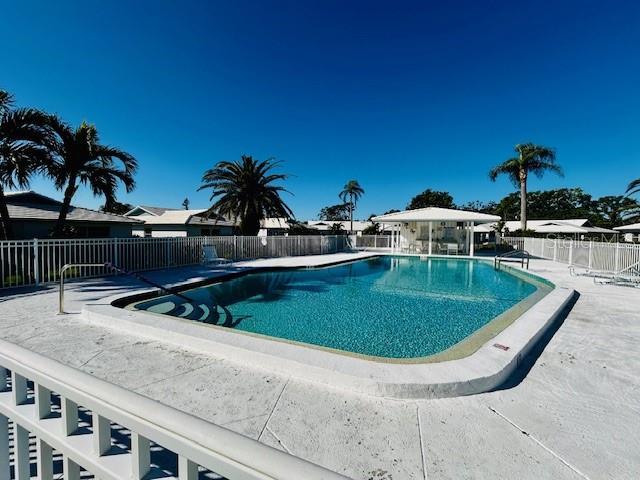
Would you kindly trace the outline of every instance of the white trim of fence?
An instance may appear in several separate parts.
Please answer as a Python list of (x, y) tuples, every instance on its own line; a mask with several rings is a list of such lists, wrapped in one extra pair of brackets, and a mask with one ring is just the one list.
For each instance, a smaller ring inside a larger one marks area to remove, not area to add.
[[(38, 479), (53, 480), (52, 448), (62, 455), (65, 479), (78, 480), (80, 467), (102, 480), (142, 479), (150, 470), (150, 441), (178, 455), (178, 479), (183, 480), (197, 480), (198, 466), (233, 480), (300, 479), (346, 479), (341, 475), (221, 427), (162, 404), (0, 339), (0, 479), (10, 479), (10, 458), (13, 458), (15, 480), (27, 480), (30, 475), (29, 435), (36, 436)], [(131, 431), (131, 449), (112, 452), (112, 422)], [(92, 411), (92, 431), (78, 431), (78, 406)], [(60, 401), (62, 415), (52, 415), (52, 392)], [(9, 441), (9, 419), (13, 424), (14, 439), (12, 448)], [(11, 370), (10, 383), (7, 378), (7, 370)], [(27, 382), (33, 382), (32, 390)]]
[(350, 238), (352, 238), (353, 244), (355, 248), (368, 249), (389, 249), (391, 246), (391, 235), (354, 235)]
[[(66, 264), (97, 264), (109, 262), (128, 271), (141, 271), (196, 264), (202, 260), (202, 253), (205, 246), (215, 246), (218, 256), (232, 260), (334, 253), (350, 248), (350, 238), (346, 236), (282, 236), (260, 237), (250, 236), (186, 237), (171, 237), (159, 238), (147, 237), (88, 239), (41, 239), (0, 241), (0, 288), (36, 285), (58, 281), (60, 268)], [(68, 278), (84, 278), (109, 274), (107, 269), (100, 267), (80, 267), (68, 273)]]
[(502, 241), (514, 247), (528, 251), (534, 257), (544, 258), (571, 265), (597, 270), (612, 272), (620, 272), (640, 262), (640, 245), (616, 242), (612, 243), (563, 239), (523, 237), (503, 237)]

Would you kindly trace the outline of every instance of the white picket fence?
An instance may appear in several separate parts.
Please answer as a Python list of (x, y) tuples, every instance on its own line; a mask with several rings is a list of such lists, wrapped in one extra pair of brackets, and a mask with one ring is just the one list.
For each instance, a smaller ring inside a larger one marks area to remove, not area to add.
[[(196, 264), (201, 261), (204, 246), (214, 245), (219, 256), (233, 260), (335, 253), (350, 248), (350, 239), (346, 236), (276, 236), (269, 237), (236, 236), (212, 237), (122, 238), (88, 239), (52, 239), (16, 240), (0, 242), (0, 288), (34, 285), (58, 281), (60, 268), (66, 264), (97, 264), (110, 262), (119, 267), (131, 271), (140, 271)], [(67, 273), (70, 278), (82, 278), (109, 274), (108, 270), (102, 267), (78, 267)]]
[[(148, 478), (176, 478), (180, 480), (197, 480), (201, 471), (212, 479), (211, 471), (231, 480), (299, 480), (339, 480), (345, 477), (244, 436), (152, 400), (13, 344), (0, 340), (0, 479), (29, 480), (35, 465), (39, 480), (59, 479), (63, 473), (65, 480), (78, 480), (88, 477), (82, 470), (102, 480), (140, 480)], [(30, 448), (35, 441), (35, 462)], [(163, 453), (163, 461), (157, 453)]]
[(619, 272), (638, 264), (640, 260), (640, 245), (636, 244), (612, 242), (613, 243), (545, 238), (517, 237), (503, 237), (501, 241), (516, 248), (528, 251), (530, 255), (572, 265), (598, 270), (614, 272)]

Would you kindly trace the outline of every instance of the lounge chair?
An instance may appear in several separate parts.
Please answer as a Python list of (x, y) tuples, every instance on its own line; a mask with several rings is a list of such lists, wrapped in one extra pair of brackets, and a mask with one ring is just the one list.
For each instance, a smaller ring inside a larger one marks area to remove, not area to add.
[(231, 260), (226, 259), (218, 256), (217, 251), (215, 245), (207, 245), (203, 246), (201, 263), (204, 265), (222, 265), (231, 263)]
[(584, 272), (578, 273), (575, 266), (569, 265), (569, 271), (571, 276), (588, 276), (593, 278), (593, 283), (601, 285), (621, 285), (639, 287), (640, 289), (640, 272), (636, 266), (634, 265), (618, 271), (604, 270), (599, 270), (588, 268), (584, 268)]

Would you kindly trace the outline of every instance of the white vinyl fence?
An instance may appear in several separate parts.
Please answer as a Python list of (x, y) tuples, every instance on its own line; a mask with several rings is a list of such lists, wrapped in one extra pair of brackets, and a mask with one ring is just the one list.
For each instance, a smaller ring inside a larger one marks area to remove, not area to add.
[[(350, 248), (350, 241), (348, 236), (278, 236), (269, 237), (223, 236), (215, 237), (125, 238), (86, 239), (45, 239), (0, 241), (0, 288), (33, 285), (58, 281), (60, 268), (66, 264), (92, 264), (109, 262), (120, 268), (130, 271), (140, 271), (196, 264), (201, 261), (204, 246), (214, 245), (219, 256), (233, 260), (335, 253)], [(81, 278), (109, 274), (108, 269), (101, 267), (78, 267), (66, 273), (69, 278)]]
[(369, 249), (386, 248), (386, 249), (390, 248), (391, 235), (364, 235), (358, 236), (354, 235), (352, 238), (354, 242), (354, 247), (356, 248)]
[(530, 255), (572, 265), (598, 270), (614, 272), (620, 272), (640, 264), (640, 245), (625, 243), (612, 243), (588, 241), (544, 238), (518, 237), (503, 237), (501, 241), (516, 248), (528, 251)]
[[(269, 479), (292, 480), (339, 480), (345, 477), (236, 433), (97, 378), (0, 339), (0, 479), (29, 480), (34, 465), (40, 480), (59, 479), (62, 472), (65, 480), (79, 480), (86, 477), (82, 470), (101, 480), (140, 480), (148, 478), (176, 478), (180, 480), (198, 480), (199, 469), (212, 478), (210, 471), (230, 480), (265, 480)], [(35, 441), (36, 458), (32, 465), (30, 445)], [(63, 462), (54, 461), (61, 456)]]

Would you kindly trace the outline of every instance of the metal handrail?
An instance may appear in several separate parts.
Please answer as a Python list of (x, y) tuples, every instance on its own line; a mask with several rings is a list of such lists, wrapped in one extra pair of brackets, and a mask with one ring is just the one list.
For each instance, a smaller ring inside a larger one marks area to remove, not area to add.
[(118, 267), (109, 262), (103, 263), (93, 263), (65, 264), (59, 271), (59, 276), (60, 280), (59, 285), (59, 310), (58, 314), (65, 314), (64, 307), (64, 275), (66, 271), (74, 267), (104, 267), (114, 272), (132, 276), (141, 281), (166, 293), (177, 296), (189, 302), (194, 301), (184, 295), (151, 281), (140, 275)]
[(529, 264), (531, 256), (529, 252), (523, 249), (517, 249), (494, 257), (494, 268), (499, 269), (501, 262), (506, 259), (510, 258), (517, 254), (521, 254), (522, 255), (520, 259), (522, 268), (525, 268), (525, 259), (526, 261), (526, 269), (529, 269)]
[(59, 314), (65, 314), (64, 309), (64, 276), (66, 271), (74, 267), (106, 267), (109, 265), (105, 263), (85, 263), (83, 264), (65, 264), (59, 271), (59, 276), (60, 280), (59, 285)]

